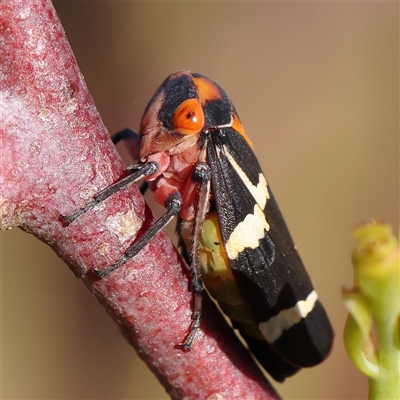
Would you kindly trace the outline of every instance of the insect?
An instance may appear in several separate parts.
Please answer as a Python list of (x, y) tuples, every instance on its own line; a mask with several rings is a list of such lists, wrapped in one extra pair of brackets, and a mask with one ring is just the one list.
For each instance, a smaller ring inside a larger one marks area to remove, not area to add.
[(113, 141), (125, 138), (132, 140), (140, 163), (128, 168), (130, 175), (99, 193), (93, 200), (73, 215), (62, 217), (65, 226), (129, 183), (144, 179), (153, 191), (156, 201), (166, 207), (166, 212), (112, 265), (104, 270), (94, 270), (101, 279), (137, 254), (174, 216), (178, 216), (178, 230), (182, 252), (190, 265), (191, 287), (194, 297), (194, 310), (188, 335), (181, 347), (189, 351), (200, 323), (203, 284), (244, 339), (253, 354), (274, 379), (281, 381), (297, 372), (300, 368), (316, 365), (326, 358), (331, 349), (334, 335), (330, 322), (302, 262), (273, 195), (255, 155), (253, 146), (245, 132), (233, 104), (220, 86), (202, 75), (185, 71), (179, 71), (169, 76), (159, 88), (145, 110), (138, 136), (129, 130), (122, 131)]

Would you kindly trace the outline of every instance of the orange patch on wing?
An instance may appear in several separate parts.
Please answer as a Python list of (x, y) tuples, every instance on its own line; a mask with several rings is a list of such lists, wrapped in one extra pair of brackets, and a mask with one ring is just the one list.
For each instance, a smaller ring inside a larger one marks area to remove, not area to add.
[(216, 100), (221, 98), (221, 94), (217, 86), (213, 83), (207, 79), (203, 77), (194, 77), (193, 80), (196, 87), (200, 102), (203, 106), (207, 101), (214, 100)]
[(252, 143), (247, 135), (244, 130), (244, 128), (237, 115), (234, 115), (233, 117), (233, 121), (232, 128), (236, 130), (246, 141), (253, 151), (254, 151), (254, 147)]

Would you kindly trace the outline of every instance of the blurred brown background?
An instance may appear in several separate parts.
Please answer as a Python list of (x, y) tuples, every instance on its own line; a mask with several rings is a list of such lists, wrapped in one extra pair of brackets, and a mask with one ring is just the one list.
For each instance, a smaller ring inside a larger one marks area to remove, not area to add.
[[(359, 373), (346, 357), (341, 337), (346, 317), (340, 288), (352, 285), (351, 249), (354, 242), (351, 233), (353, 225), (369, 218), (389, 221), (398, 230), (399, 201), (399, 3), (317, 3), (143, 2), (54, 2), (92, 95), (111, 134), (127, 126), (137, 128), (145, 106), (162, 80), (173, 71), (184, 69), (200, 72), (220, 83), (234, 102), (244, 125), (255, 146), (257, 154), (318, 291), (332, 319), (337, 335), (334, 351), (328, 360), (319, 367), (303, 371), (282, 385), (274, 383), (278, 391), (285, 399), (361, 399), (367, 396), (366, 378)], [(15, 229), (2, 234), (2, 397), (10, 399), (167, 399), (164, 390), (127, 344), (101, 306), (48, 247), (33, 237)]]

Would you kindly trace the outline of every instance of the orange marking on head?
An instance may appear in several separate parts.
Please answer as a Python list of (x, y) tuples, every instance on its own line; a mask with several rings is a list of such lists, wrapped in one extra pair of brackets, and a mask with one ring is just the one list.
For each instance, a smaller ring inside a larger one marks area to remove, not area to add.
[(249, 138), (245, 132), (242, 124), (237, 115), (234, 115), (233, 117), (233, 121), (232, 128), (236, 130), (246, 141), (253, 151), (254, 151), (254, 147), (252, 143)]
[(203, 106), (207, 101), (213, 100), (216, 100), (221, 98), (221, 94), (217, 86), (213, 83), (204, 77), (194, 77), (193, 80), (196, 87), (200, 102)]

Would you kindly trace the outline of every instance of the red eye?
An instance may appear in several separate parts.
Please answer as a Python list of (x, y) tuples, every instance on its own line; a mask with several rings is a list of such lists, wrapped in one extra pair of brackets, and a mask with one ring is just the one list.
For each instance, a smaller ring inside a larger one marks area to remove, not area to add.
[(175, 130), (180, 133), (186, 135), (190, 135), (198, 133), (202, 129), (204, 122), (204, 117), (203, 110), (198, 100), (192, 98), (182, 102), (175, 112), (172, 119), (172, 123)]

